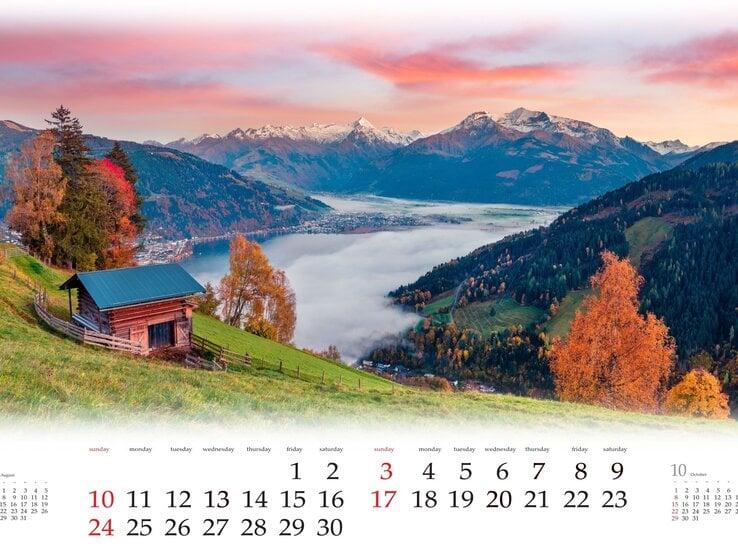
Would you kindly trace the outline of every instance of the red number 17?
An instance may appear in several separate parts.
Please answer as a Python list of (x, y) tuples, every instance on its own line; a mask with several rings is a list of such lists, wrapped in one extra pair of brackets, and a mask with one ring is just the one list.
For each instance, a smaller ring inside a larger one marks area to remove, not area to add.
[[(394, 499), (397, 492), (396, 490), (386, 490), (384, 491), (374, 491), (371, 493), (374, 498), (374, 508), (388, 508)], [(382, 506), (380, 499), (385, 502)]]

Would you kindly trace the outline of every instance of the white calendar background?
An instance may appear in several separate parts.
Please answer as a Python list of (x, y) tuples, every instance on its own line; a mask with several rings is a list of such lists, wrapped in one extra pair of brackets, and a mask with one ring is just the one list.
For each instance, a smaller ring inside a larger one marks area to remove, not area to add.
[(73, 548), (78, 552), (170, 551), (195, 552), (211, 548), (281, 553), (291, 548), (306, 552), (393, 552), (408, 548), (436, 553), (471, 547), (527, 552), (546, 550), (581, 552), (663, 551), (690, 552), (728, 545), (729, 531), (738, 525), (738, 446), (735, 435), (651, 430), (621, 434), (590, 430), (500, 429), (458, 429), (423, 426), (403, 430), (363, 428), (247, 427), (222, 430), (215, 427), (128, 428), (52, 426), (48, 428), (17, 426), (5, 429), (0, 440), (0, 481), (6, 492), (27, 482), (48, 486), (48, 513), (0, 521), (2, 545), (34, 553), (50, 548)]

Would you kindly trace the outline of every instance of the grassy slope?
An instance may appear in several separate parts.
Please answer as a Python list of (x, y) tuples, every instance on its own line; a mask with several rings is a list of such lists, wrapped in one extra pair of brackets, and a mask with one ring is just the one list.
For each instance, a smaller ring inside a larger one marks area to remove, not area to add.
[(577, 311), (579, 310), (584, 299), (593, 294), (592, 289), (582, 289), (584, 290), (569, 291), (560, 305), (557, 314), (548, 321), (543, 327), (544, 332), (551, 337), (559, 337), (564, 338), (569, 334), (569, 329)]
[(194, 332), (238, 353), (248, 353), (252, 358), (252, 363), (255, 368), (260, 368), (262, 357), (267, 365), (277, 364), (282, 361), (285, 369), (294, 370), (299, 366), (302, 377), (319, 383), (324, 371), (326, 383), (338, 383), (341, 377), (343, 384), (350, 388), (358, 388), (360, 378), (362, 387), (370, 390), (387, 391), (392, 389), (392, 383), (385, 379), (337, 363), (331, 362), (300, 350), (259, 337), (230, 326), (216, 319), (196, 314), (194, 314)]
[(24, 257), (16, 257), (8, 263), (0, 263), (0, 413), (55, 419), (66, 416), (100, 419), (139, 417), (150, 423), (152, 417), (175, 416), (179, 419), (233, 421), (261, 419), (287, 421), (309, 421), (325, 417), (377, 422), (395, 422), (421, 416), (425, 422), (475, 421), (486, 426), (492, 424), (532, 424), (550, 427), (569, 427), (585, 422), (594, 428), (631, 427), (679, 428), (688, 421), (695, 425), (729, 429), (733, 427), (706, 422), (620, 413), (586, 406), (497, 395), (432, 393), (401, 387), (385, 392), (350, 389), (333, 385), (322, 386), (287, 377), (276, 372), (255, 370), (247, 372), (217, 373), (188, 369), (166, 362), (119, 354), (79, 344), (54, 333), (40, 325), (32, 309), (32, 293), (28, 286), (13, 279), (12, 268), (26, 268), (47, 286), (61, 308), (65, 305), (66, 297), (51, 288), (66, 277), (63, 273), (47, 269)]
[(635, 223), (624, 232), (629, 245), (629, 255), (634, 266), (638, 268), (641, 263), (644, 254), (654, 249), (657, 245), (668, 237), (671, 233), (673, 226), (665, 220), (654, 217), (647, 217), (640, 220)]
[(443, 308), (452, 306), (454, 299), (454, 295), (452, 291), (445, 296), (440, 297), (426, 306), (422, 314), (426, 316), (434, 314)]
[[(529, 306), (523, 306), (510, 298), (503, 298), (499, 300), (487, 302), (470, 304), (454, 311), (454, 321), (462, 328), (469, 328), (476, 329), (486, 336), (493, 331), (501, 331), (513, 326), (520, 324), (524, 327), (540, 320), (543, 315), (543, 311), (535, 307)], [(495, 315), (491, 317), (490, 312), (493, 306), (495, 310)]]

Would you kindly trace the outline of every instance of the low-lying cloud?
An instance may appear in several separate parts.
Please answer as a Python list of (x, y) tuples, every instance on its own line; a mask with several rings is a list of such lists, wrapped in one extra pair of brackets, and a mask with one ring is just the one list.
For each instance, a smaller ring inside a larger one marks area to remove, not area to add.
[(335, 343), (346, 361), (360, 357), (372, 343), (386, 335), (402, 331), (417, 322), (417, 316), (389, 305), (388, 291), (416, 279), (435, 265), (467, 252), (496, 238), (493, 234), (477, 229), (453, 229), (433, 227), (400, 232), (383, 232), (360, 235), (293, 235), (276, 238), (265, 245), (265, 250), (273, 264), (285, 270), (296, 293), (298, 309), (298, 321), (294, 342), (300, 346), (322, 349)]
[[(297, 297), (297, 324), (294, 341), (297, 346), (323, 350), (335, 343), (347, 363), (358, 359), (382, 338), (405, 330), (417, 321), (417, 316), (390, 305), (387, 293), (401, 285), (412, 282), (436, 265), (465, 254), (480, 246), (497, 240), (511, 232), (550, 221), (557, 212), (553, 210), (483, 205), (415, 203), (396, 200), (376, 199), (365, 202), (357, 200), (325, 199), (342, 212), (367, 211), (381, 207), (382, 211), (423, 214), (465, 215), (475, 221), (460, 225), (435, 225), (399, 231), (386, 231), (367, 234), (296, 234), (277, 237), (265, 242), (262, 247), (274, 266), (285, 270)], [(228, 270), (228, 253), (226, 243), (199, 246), (195, 256), (182, 264), (200, 281), (217, 283)]]

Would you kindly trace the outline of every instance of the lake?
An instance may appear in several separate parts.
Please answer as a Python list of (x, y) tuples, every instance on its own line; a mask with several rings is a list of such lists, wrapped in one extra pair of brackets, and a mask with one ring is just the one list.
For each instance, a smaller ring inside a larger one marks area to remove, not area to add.
[[(297, 325), (294, 338), (295, 346), (322, 350), (335, 343), (347, 363), (356, 360), (369, 350), (372, 344), (388, 334), (395, 334), (413, 325), (418, 317), (390, 305), (386, 294), (401, 285), (411, 282), (438, 264), (466, 254), (476, 248), (512, 233), (550, 223), (564, 209), (506, 205), (419, 202), (373, 197), (352, 198), (320, 196), (318, 198), (341, 213), (375, 213), (416, 215), (429, 221), (464, 220), (460, 223), (434, 223), (426, 226), (361, 234), (289, 234), (267, 239), (262, 245), (273, 266), (284, 270), (295, 292), (297, 303)], [(195, 245), (194, 255), (181, 263), (202, 284), (210, 281), (215, 285), (228, 270), (228, 241)]]

